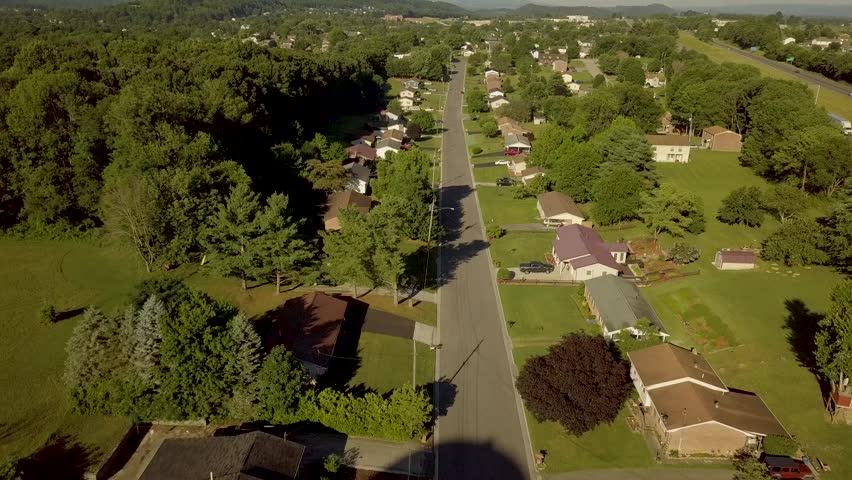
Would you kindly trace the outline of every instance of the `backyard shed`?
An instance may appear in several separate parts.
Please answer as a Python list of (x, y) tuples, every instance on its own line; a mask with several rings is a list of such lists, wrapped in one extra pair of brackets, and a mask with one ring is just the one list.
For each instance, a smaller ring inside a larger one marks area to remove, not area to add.
[(721, 270), (736, 270), (753, 269), (756, 264), (756, 254), (750, 251), (720, 250), (716, 254), (714, 260), (714, 265)]

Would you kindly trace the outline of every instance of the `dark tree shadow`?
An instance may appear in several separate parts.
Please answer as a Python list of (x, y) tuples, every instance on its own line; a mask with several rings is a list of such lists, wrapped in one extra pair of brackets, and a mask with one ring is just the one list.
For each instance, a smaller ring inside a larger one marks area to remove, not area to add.
[(82, 314), (87, 309), (83, 308), (77, 308), (69, 310), (58, 313), (55, 319), (55, 323), (62, 322), (62, 321), (71, 319), (77, 316)]
[(817, 366), (815, 355), (815, 337), (819, 327), (818, 323), (825, 315), (810, 310), (801, 299), (789, 299), (783, 302), (788, 313), (784, 327), (787, 332), (787, 339), (791, 349), (800, 365), (806, 368), (814, 374), (819, 383), (823, 398), (827, 398), (830, 392), (830, 385), (820, 373)]
[(455, 384), (445, 377), (441, 377), (438, 381), (430, 383), (426, 387), (430, 395), (433, 396), (433, 402), (436, 406), (436, 416), (445, 416), (450, 408), (454, 403), (457, 394), (458, 388)]
[(80, 444), (73, 437), (63, 434), (55, 434), (50, 437), (45, 445), (31, 455), (17, 462), (17, 470), (22, 480), (69, 479), (82, 479), (89, 468), (100, 455), (97, 449)]

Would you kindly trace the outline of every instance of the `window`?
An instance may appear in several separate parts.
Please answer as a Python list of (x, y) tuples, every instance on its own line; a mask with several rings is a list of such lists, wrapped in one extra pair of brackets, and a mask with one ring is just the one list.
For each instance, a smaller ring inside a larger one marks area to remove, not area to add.
[(587, 270), (586, 273), (587, 276), (591, 276), (592, 272), (591, 270)]

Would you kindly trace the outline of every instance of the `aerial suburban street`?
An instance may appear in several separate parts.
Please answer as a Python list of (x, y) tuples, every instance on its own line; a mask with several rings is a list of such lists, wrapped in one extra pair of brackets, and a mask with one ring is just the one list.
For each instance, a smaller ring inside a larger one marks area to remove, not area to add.
[(515, 387), (511, 361), (485, 239), (480, 220), (479, 208), (472, 187), (473, 183), (466, 148), (462, 118), (462, 105), (465, 63), (457, 63), (450, 83), (444, 115), (445, 128), (443, 148), (441, 206), (446, 209), (440, 217), (446, 232), (440, 256), (440, 274), (445, 281), (438, 293), (440, 342), (443, 346), (438, 353), (438, 371), (441, 378), (455, 386), (455, 395), (443, 399), (439, 409), (445, 415), (439, 417), (435, 444), (437, 478), (456, 479), (519, 479), (532, 477), (531, 453)]
[(714, 44), (742, 56), (764, 64), (778, 70), (794, 76), (804, 82), (820, 86), (837, 92), (846, 95), (852, 94), (852, 86), (828, 79), (819, 74), (807, 71), (785, 63), (768, 59), (760, 55), (756, 55), (716, 40)]

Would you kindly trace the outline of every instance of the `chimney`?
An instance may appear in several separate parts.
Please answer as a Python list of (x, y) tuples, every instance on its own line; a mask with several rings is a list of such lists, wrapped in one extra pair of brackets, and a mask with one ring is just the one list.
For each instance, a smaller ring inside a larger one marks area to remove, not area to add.
[(698, 354), (697, 349), (696, 351), (695, 347), (690, 347), (690, 352), (696, 355)]
[(719, 405), (719, 401), (714, 401), (714, 406), (717, 410), (718, 409), (720, 404)]
[(697, 361), (696, 360), (693, 364), (693, 367), (696, 369), (700, 368), (699, 367), (699, 365)]

